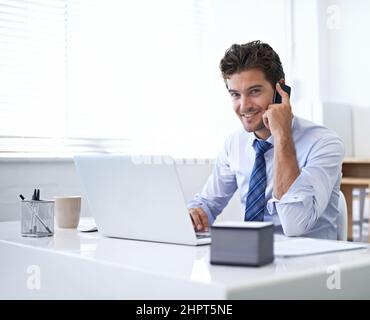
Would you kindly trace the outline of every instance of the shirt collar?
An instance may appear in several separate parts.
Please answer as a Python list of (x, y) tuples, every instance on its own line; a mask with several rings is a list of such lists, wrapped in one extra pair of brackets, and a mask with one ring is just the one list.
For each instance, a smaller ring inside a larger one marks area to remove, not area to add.
[[(253, 137), (250, 142), (252, 147), (254, 145), (254, 141), (257, 140), (263, 141), (263, 139), (257, 137), (255, 133), (253, 131), (253, 136), (251, 137)], [(265, 141), (269, 142), (270, 143), (274, 146), (274, 138), (271, 134)], [(293, 114), (292, 123), (292, 134), (294, 129), (295, 128), (296, 118)]]

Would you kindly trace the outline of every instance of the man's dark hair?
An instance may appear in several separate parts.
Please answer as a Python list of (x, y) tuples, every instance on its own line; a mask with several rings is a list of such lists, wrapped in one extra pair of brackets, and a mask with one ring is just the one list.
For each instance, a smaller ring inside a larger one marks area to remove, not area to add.
[(220, 69), (225, 82), (233, 74), (252, 69), (259, 69), (264, 73), (265, 77), (271, 84), (274, 89), (275, 85), (280, 79), (285, 78), (283, 67), (280, 59), (277, 53), (273, 50), (271, 46), (258, 40), (243, 44), (233, 44), (226, 52), (220, 63)]

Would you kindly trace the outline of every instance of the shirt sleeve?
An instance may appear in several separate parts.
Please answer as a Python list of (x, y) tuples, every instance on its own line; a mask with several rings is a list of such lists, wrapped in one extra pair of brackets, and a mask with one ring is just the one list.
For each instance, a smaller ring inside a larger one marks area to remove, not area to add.
[(188, 208), (195, 208), (200, 207), (207, 213), (209, 224), (212, 225), (216, 218), (226, 206), (233, 195), (237, 188), (237, 184), (235, 175), (230, 168), (230, 164), (228, 158), (230, 147), (230, 140), (227, 140), (222, 151), (217, 158), (216, 163), (210, 176), (200, 193), (196, 194), (192, 200), (188, 202)]
[(332, 136), (329, 137), (320, 139), (312, 148), (307, 159), (305, 166), (301, 169), (301, 173), (292, 184), (287, 192), (278, 200), (274, 196), (267, 202), (267, 208), (270, 214), (277, 213), (279, 217), (285, 236), (300, 236), (311, 230), (328, 205), (331, 195), (336, 183), (341, 176), (341, 171), (344, 154), (344, 148), (340, 139)]

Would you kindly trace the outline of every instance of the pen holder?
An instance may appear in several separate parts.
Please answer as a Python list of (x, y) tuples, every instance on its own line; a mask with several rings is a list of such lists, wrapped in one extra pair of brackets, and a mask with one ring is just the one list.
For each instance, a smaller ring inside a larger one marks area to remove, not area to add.
[(21, 204), (21, 232), (22, 236), (29, 237), (42, 237), (53, 236), (54, 232), (54, 201), (41, 200), (37, 201), (31, 200), (23, 200)]

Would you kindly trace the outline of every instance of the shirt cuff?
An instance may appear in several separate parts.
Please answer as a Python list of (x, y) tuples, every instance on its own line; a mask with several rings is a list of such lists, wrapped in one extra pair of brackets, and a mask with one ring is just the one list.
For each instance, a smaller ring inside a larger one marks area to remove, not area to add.
[(300, 181), (303, 179), (301, 175), (296, 178), (296, 179), (285, 194), (278, 200), (272, 192), (272, 197), (267, 203), (267, 210), (271, 215), (277, 213), (277, 207), (287, 204), (302, 203), (306, 207), (312, 196), (308, 197), (307, 195), (311, 193), (304, 192), (303, 183)]
[(271, 215), (277, 214), (276, 206), (276, 202), (280, 202), (279, 201), (273, 194), (272, 197), (269, 201), (268, 199), (267, 205), (266, 203), (267, 212)]

